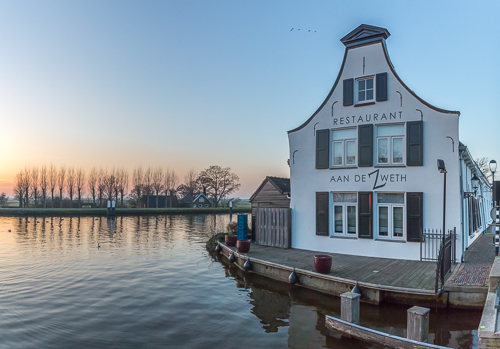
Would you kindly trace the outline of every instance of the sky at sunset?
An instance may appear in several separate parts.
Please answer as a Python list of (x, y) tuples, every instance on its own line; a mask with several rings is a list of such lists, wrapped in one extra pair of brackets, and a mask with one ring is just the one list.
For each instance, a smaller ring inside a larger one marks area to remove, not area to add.
[(87, 1), (0, 1), (0, 112), (2, 133), (0, 139), (0, 190), (11, 196), (14, 175), (26, 165), (54, 164), (87, 168), (122, 166), (130, 170), (136, 165), (171, 167), (182, 179), (190, 168), (200, 171), (211, 165), (230, 167), (240, 178), (242, 187), (234, 196), (248, 198), (267, 175), (289, 177), (287, 131), (300, 125), (313, 114), (324, 100), (334, 83), (341, 65), (345, 48), (340, 39), (362, 23), (387, 28), (391, 34), (387, 41), (389, 54), (399, 76), (421, 98), (440, 108), (460, 111), (460, 140), (468, 146), (473, 157), (489, 157), (500, 161), (500, 86), (500, 32), (497, 28), (500, 1), (257, 1), (247, 0), (209, 1)]

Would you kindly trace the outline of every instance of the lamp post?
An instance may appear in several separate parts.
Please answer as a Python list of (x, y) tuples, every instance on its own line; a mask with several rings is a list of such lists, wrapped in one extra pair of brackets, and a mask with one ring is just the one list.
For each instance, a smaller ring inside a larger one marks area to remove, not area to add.
[[(494, 192), (495, 186), (494, 175), (496, 171), (497, 167), (497, 163), (495, 160), (491, 160), (489, 164), (489, 168), (492, 174), (492, 208), (496, 207), (495, 200), (494, 202), (495, 197), (495, 193)], [(500, 232), (498, 227), (495, 227), (495, 256), (498, 256), (500, 247)], [(493, 223), (497, 223), (497, 219), (495, 219)]]
[(442, 240), (442, 244), (444, 247), (445, 241), (445, 225), (446, 205), (446, 175), (447, 171), (446, 170), (444, 161), (438, 158), (437, 162), (437, 166), (439, 171), (444, 174), (443, 191), (443, 221)]
[(497, 163), (495, 160), (491, 160), (489, 163), (489, 168), (492, 174), (492, 200), (493, 204), (491, 205), (495, 206), (494, 197), (495, 199), (494, 192), (494, 175), (496, 171), (497, 167)]

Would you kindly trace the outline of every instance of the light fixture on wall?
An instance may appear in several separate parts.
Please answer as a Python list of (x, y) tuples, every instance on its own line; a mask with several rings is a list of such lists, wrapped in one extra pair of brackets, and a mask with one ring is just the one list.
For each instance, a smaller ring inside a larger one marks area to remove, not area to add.
[(471, 181), (473, 192), (464, 192), (464, 198), (473, 197), (475, 197), (477, 190), (479, 187), (479, 183), (480, 181), (478, 177), (474, 174), (472, 178), (471, 177)]

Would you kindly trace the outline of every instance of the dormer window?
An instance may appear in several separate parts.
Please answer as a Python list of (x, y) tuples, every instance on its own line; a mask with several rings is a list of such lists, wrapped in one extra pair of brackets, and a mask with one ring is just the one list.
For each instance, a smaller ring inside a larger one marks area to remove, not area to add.
[(374, 78), (372, 75), (371, 77), (367, 77), (361, 78), (356, 80), (357, 86), (357, 98), (358, 98), (357, 102), (360, 103), (369, 102), (374, 100)]

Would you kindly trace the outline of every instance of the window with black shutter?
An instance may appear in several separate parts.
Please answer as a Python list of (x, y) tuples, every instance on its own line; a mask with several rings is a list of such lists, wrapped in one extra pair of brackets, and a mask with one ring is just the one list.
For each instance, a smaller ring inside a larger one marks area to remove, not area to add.
[(373, 196), (373, 192), (358, 192), (358, 222), (359, 238), (373, 238), (372, 225), (372, 216)]
[(423, 227), (423, 192), (407, 192), (407, 242), (420, 242), (421, 234)]
[(387, 92), (387, 74), (386, 72), (384, 73), (376, 74), (376, 101), (386, 101), (388, 93)]
[(329, 169), (329, 159), (330, 137), (330, 129), (326, 129), (322, 130), (316, 130), (316, 169)]
[(316, 235), (325, 236), (329, 236), (329, 192), (316, 192)]
[(423, 121), (412, 121), (407, 123), (407, 166), (423, 166)]
[(358, 125), (358, 167), (369, 167), (373, 166), (373, 124), (369, 124), (365, 125)]
[(354, 104), (354, 80), (352, 77), (351, 79), (347, 79), (343, 81), (343, 105), (345, 106), (349, 106)]

